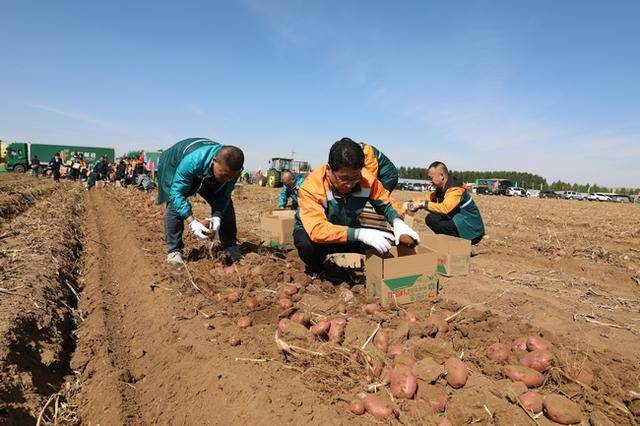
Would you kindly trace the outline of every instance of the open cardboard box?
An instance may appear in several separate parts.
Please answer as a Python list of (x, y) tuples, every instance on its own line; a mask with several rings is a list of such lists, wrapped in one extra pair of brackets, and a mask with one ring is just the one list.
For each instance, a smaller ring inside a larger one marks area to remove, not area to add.
[(286, 209), (281, 209), (277, 210), (273, 210), (271, 213), (272, 216), (276, 216), (286, 218), (294, 218), (295, 216), (296, 210)]
[(437, 270), (441, 275), (450, 277), (455, 276), (467, 275), (470, 270), (470, 264), (471, 242), (467, 240), (442, 234), (437, 235), (424, 232), (420, 234), (420, 244), (433, 250), (438, 253), (438, 259)]
[(261, 218), (261, 237), (267, 247), (271, 247), (281, 249), (289, 249), (293, 247), (293, 233), (295, 222), (294, 215), (296, 211), (290, 211), (294, 214), (288, 215), (266, 215)]
[(389, 253), (381, 257), (376, 251), (367, 251), (365, 266), (367, 294), (378, 299), (383, 306), (396, 304), (404, 304), (426, 300), (435, 300), (438, 293), (437, 256), (436, 252), (420, 245), (413, 248), (408, 248), (404, 246), (393, 247)]

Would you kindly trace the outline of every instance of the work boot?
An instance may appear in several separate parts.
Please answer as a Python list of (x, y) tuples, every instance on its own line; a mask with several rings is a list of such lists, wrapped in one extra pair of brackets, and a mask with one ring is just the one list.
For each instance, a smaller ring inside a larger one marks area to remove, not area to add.
[(240, 260), (243, 256), (241, 251), (239, 247), (237, 246), (230, 246), (223, 250), (223, 253), (225, 257), (229, 259), (232, 263), (234, 263)]
[(167, 259), (167, 263), (171, 264), (176, 266), (184, 264), (183, 258), (182, 257), (182, 253), (178, 251), (176, 251), (168, 254)]

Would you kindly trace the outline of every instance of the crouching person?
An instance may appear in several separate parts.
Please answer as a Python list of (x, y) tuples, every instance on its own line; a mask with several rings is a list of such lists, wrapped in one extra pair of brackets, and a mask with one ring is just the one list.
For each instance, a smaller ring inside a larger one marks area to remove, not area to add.
[(302, 176), (296, 177), (293, 173), (289, 171), (285, 171), (282, 175), (281, 180), (283, 185), (278, 204), (279, 209), (283, 209), (287, 207), (288, 200), (291, 199), (291, 207), (294, 211), (298, 209), (298, 191), (300, 186), (304, 181), (305, 178)]
[[(166, 203), (164, 223), (164, 235), (168, 251), (167, 261), (171, 264), (183, 264), (182, 254), (184, 246), (182, 238), (185, 220), (196, 239), (205, 240), (212, 234), (220, 237), (220, 248), (228, 259), (235, 262), (241, 259), (242, 255), (237, 245), (237, 230), (235, 213), (231, 195), (244, 162), (243, 152), (238, 147), (222, 145), (208, 139), (198, 138), (190, 138), (179, 142), (162, 153), (158, 175), (158, 204)], [(197, 193), (202, 196), (211, 207), (211, 217), (199, 220), (194, 217), (191, 205), (187, 198)]]
[[(299, 208), (296, 214), (296, 222), (294, 230), (294, 243), (300, 257), (307, 267), (307, 273), (321, 273), (325, 257), (333, 253), (364, 253), (366, 249), (372, 247), (382, 254), (389, 251), (393, 242), (398, 243), (401, 235), (408, 235), (418, 241), (418, 234), (403, 222), (402, 207), (394, 200), (376, 177), (364, 169), (365, 162), (362, 148), (352, 140), (346, 138), (337, 142), (331, 147), (328, 164), (319, 167), (307, 176), (298, 191), (298, 200)], [(359, 217), (368, 201), (378, 213), (384, 215), (388, 222), (393, 224), (393, 234), (373, 229), (361, 228)]]
[(427, 209), (426, 224), (435, 234), (444, 234), (469, 240), (474, 245), (479, 243), (484, 235), (484, 227), (481, 215), (468, 187), (449, 175), (448, 169), (444, 163), (437, 161), (431, 164), (428, 169), (428, 175), (436, 189), (426, 200), (417, 200), (409, 202), (407, 210), (415, 212), (420, 209)]

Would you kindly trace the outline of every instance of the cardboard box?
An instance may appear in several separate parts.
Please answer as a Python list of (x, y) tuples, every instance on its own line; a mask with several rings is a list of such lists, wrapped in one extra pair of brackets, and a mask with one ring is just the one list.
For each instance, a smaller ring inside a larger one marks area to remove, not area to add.
[(378, 299), (382, 305), (404, 304), (426, 300), (432, 300), (436, 298), (438, 293), (437, 252), (422, 246), (411, 248), (401, 246), (392, 248), (391, 252), (381, 257), (376, 251), (369, 251), (366, 256), (365, 267), (367, 293)]
[(293, 233), (295, 222), (294, 216), (286, 217), (275, 215), (267, 215), (262, 217), (261, 222), (261, 237), (267, 247), (282, 249), (289, 249), (293, 247)]
[(284, 209), (280, 209), (282, 210), (272, 210), (271, 215), (280, 217), (289, 218), (294, 218), (295, 216), (296, 210)]
[[(393, 233), (393, 229), (392, 225), (388, 223), (385, 217), (376, 213), (365, 209), (359, 216), (359, 220), (362, 227), (372, 228)], [(413, 227), (414, 223), (414, 217), (407, 215), (404, 217), (404, 221), (409, 227)]]
[(470, 272), (470, 264), (471, 242), (463, 239), (442, 234), (436, 235), (424, 232), (420, 234), (421, 245), (432, 249), (438, 253), (438, 272), (442, 275), (448, 277), (466, 275)]

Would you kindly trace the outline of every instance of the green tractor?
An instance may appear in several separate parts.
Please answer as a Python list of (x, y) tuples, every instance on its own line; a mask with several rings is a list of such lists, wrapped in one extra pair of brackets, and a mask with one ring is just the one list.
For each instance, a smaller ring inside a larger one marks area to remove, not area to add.
[(272, 158), (270, 161), (270, 167), (266, 175), (266, 186), (274, 188), (281, 187), (282, 185), (281, 177), (283, 172), (289, 171), (297, 175), (304, 175), (308, 174), (310, 170), (309, 163), (305, 161), (295, 161), (289, 158)]

